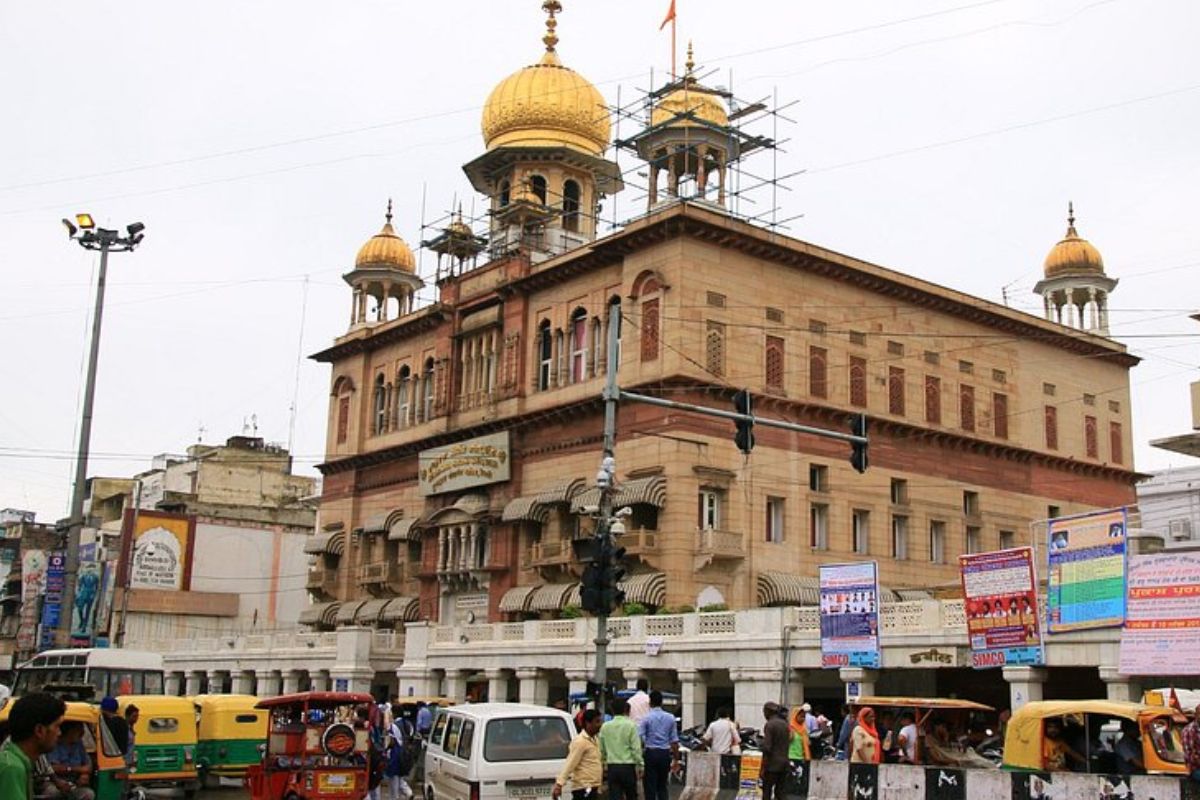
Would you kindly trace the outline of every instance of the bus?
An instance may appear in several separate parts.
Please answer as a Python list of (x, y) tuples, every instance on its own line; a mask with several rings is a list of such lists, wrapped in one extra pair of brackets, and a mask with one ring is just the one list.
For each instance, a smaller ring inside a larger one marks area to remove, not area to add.
[(89, 686), (94, 690), (94, 699), (131, 694), (162, 695), (164, 690), (163, 657), (158, 653), (117, 648), (79, 648), (46, 650), (17, 667), (11, 696), (18, 697), (50, 687)]

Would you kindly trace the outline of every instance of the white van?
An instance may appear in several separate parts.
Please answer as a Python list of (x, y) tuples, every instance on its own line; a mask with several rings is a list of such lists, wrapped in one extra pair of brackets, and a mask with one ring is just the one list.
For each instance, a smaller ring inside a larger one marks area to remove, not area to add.
[(566, 759), (570, 742), (575, 733), (573, 719), (565, 712), (548, 707), (511, 703), (487, 703), (456, 706), (439, 710), (425, 750), (425, 800), (538, 800), (549, 797), (555, 780)]

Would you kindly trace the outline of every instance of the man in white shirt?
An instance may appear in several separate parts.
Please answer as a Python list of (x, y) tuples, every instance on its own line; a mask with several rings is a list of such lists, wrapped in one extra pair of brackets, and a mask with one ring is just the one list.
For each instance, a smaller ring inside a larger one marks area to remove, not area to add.
[(717, 718), (709, 725), (702, 739), (708, 746), (710, 751), (719, 755), (740, 753), (741, 738), (736, 727), (730, 718), (731, 713), (729, 707), (720, 707), (717, 712)]
[(903, 763), (916, 764), (916, 749), (918, 733), (913, 714), (909, 712), (903, 712), (900, 717), (901, 726), (898, 739), (898, 745)]
[(648, 692), (648, 680), (644, 678), (639, 678), (636, 683), (636, 692), (628, 700), (629, 709), (628, 716), (634, 723), (638, 723), (650, 713), (650, 700)]

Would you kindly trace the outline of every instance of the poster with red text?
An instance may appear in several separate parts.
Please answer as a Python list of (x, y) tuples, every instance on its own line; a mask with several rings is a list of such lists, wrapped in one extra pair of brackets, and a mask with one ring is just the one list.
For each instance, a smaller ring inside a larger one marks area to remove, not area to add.
[(1129, 557), (1127, 618), (1120, 641), (1119, 670), (1123, 675), (1161, 675), (1200, 674), (1200, 553), (1157, 553)]
[(972, 652), (972, 665), (976, 668), (1000, 667), (1014, 665), (1041, 665), (1044, 661), (1037, 605), (1037, 587), (1032, 548), (1023, 547), (1000, 551), (960, 556), (960, 568), (969, 641)]

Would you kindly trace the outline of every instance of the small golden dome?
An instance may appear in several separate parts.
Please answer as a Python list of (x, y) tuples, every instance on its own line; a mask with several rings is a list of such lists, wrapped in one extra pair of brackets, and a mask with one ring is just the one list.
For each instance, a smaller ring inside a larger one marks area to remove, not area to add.
[(355, 260), (355, 268), (374, 268), (393, 269), (412, 273), (416, 272), (416, 262), (412, 251), (402, 238), (396, 234), (392, 225), (392, 204), (389, 199), (384, 225), (380, 232), (367, 241), (359, 250)]
[(1104, 274), (1103, 259), (1098, 249), (1089, 242), (1079, 236), (1075, 228), (1075, 220), (1072, 202), (1069, 206), (1068, 227), (1065, 237), (1052, 248), (1044, 261), (1044, 273), (1047, 278), (1073, 274)]
[(727, 127), (729, 123), (728, 114), (720, 97), (699, 85), (693, 76), (694, 66), (693, 48), (689, 41), (682, 87), (671, 92), (661, 99), (651, 111), (651, 128), (666, 123), (681, 127), (709, 124), (721, 127)]
[(611, 128), (610, 117), (602, 94), (581, 75), (562, 65), (555, 50), (556, 40), (554, 15), (562, 7), (554, 0), (548, 0), (543, 6), (549, 15), (545, 37), (546, 52), (538, 63), (519, 70), (500, 82), (491, 93), (484, 107), (481, 124), (485, 144), (488, 150), (506, 146), (567, 147), (595, 156), (601, 155), (610, 143)]

